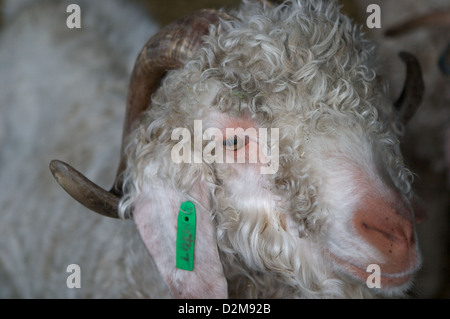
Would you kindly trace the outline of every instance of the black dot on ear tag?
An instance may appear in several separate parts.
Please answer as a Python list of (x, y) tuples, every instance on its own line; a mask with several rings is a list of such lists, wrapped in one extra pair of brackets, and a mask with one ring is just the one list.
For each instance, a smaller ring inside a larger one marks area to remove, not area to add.
[(176, 267), (182, 270), (193, 271), (194, 265), (195, 232), (196, 228), (196, 218), (195, 207), (193, 203), (189, 201), (186, 201), (181, 204), (178, 216), (177, 227), (176, 256)]

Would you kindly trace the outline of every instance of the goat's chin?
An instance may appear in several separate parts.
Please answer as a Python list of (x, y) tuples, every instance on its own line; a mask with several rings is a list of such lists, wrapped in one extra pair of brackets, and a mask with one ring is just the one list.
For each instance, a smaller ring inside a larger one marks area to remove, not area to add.
[[(394, 273), (384, 272), (382, 266), (377, 269), (373, 268), (373, 265), (377, 266), (382, 263), (372, 262), (367, 262), (363, 263), (355, 261), (349, 258), (343, 258), (338, 256), (329, 250), (326, 250), (326, 253), (329, 257), (329, 259), (335, 272), (354, 280), (370, 289), (376, 294), (387, 296), (404, 296), (408, 290), (412, 285), (414, 276), (417, 270), (416, 265), (412, 265), (408, 269), (400, 270)], [(375, 277), (379, 274), (379, 286), (376, 285), (376, 281)]]

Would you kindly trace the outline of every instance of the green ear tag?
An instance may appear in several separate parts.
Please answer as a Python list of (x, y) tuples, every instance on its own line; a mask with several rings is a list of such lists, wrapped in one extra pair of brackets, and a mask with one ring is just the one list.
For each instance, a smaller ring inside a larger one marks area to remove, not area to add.
[(193, 203), (188, 201), (182, 203), (180, 209), (178, 217), (177, 228), (176, 256), (176, 267), (180, 269), (191, 271), (193, 270), (194, 262), (195, 231), (196, 227), (196, 222), (195, 207)]

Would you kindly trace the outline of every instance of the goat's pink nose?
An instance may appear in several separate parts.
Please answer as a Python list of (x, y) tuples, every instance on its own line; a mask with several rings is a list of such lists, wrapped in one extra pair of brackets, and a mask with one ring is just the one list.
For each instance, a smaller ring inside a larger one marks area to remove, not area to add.
[(405, 207), (394, 205), (380, 199), (375, 199), (371, 198), (364, 201), (364, 207), (356, 212), (353, 219), (354, 226), (359, 234), (383, 256), (383, 263), (380, 265), (382, 273), (391, 274), (398, 274), (409, 270), (415, 267), (419, 261), (416, 245), (416, 237), (414, 227), (414, 220), (412, 215)]

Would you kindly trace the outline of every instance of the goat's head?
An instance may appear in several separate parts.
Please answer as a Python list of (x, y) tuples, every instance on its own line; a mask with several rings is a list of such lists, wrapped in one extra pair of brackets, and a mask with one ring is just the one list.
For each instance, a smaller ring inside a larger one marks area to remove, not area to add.
[[(407, 65), (407, 81), (401, 98), (387, 109), (384, 94), (370, 66), (371, 47), (355, 32), (348, 19), (342, 16), (337, 9), (327, 10), (312, 5), (303, 13), (295, 3), (274, 7), (271, 16), (280, 20), (274, 25), (262, 8), (256, 8), (251, 19), (240, 13), (236, 18), (211, 10), (203, 10), (168, 26), (150, 40), (140, 54), (132, 75), (123, 138), (122, 156), (115, 186), (110, 192), (104, 191), (65, 163), (52, 161), (51, 169), (58, 182), (77, 200), (94, 211), (112, 217), (131, 212), (142, 238), (175, 297), (226, 297), (228, 288), (233, 295), (239, 289), (251, 290), (267, 284), (265, 296), (280, 296), (287, 291), (302, 291), (303, 296), (333, 296), (343, 280), (363, 291), (369, 274), (368, 265), (375, 264), (380, 267), (381, 292), (388, 294), (406, 291), (420, 263), (409, 189), (411, 174), (404, 166), (389, 119), (394, 113), (397, 122), (410, 117), (420, 101), (423, 85), (417, 61), (409, 53), (400, 55)], [(194, 272), (175, 269), (175, 249), (177, 216), (180, 205), (184, 200), (193, 200), (198, 212)], [(193, 159), (191, 163), (173, 161), (174, 148), (181, 143), (173, 134), (180, 127), (191, 134), (184, 141), (184, 156), (191, 151), (196, 132), (195, 120), (202, 120), (200, 155), (220, 155), (224, 162)], [(250, 129), (270, 129), (272, 153), (259, 152), (264, 144), (261, 135), (250, 136)], [(248, 162), (253, 149), (260, 155), (255, 162)], [(228, 163), (241, 156), (245, 163)], [(321, 33), (312, 25), (321, 20)], [(230, 133), (226, 133), (229, 128), (243, 128)], [(205, 152), (212, 142), (214, 152)], [(178, 69), (170, 72), (159, 82), (168, 69)], [(261, 175), (265, 167), (269, 173)], [(288, 10), (299, 10), (294, 15)]]

